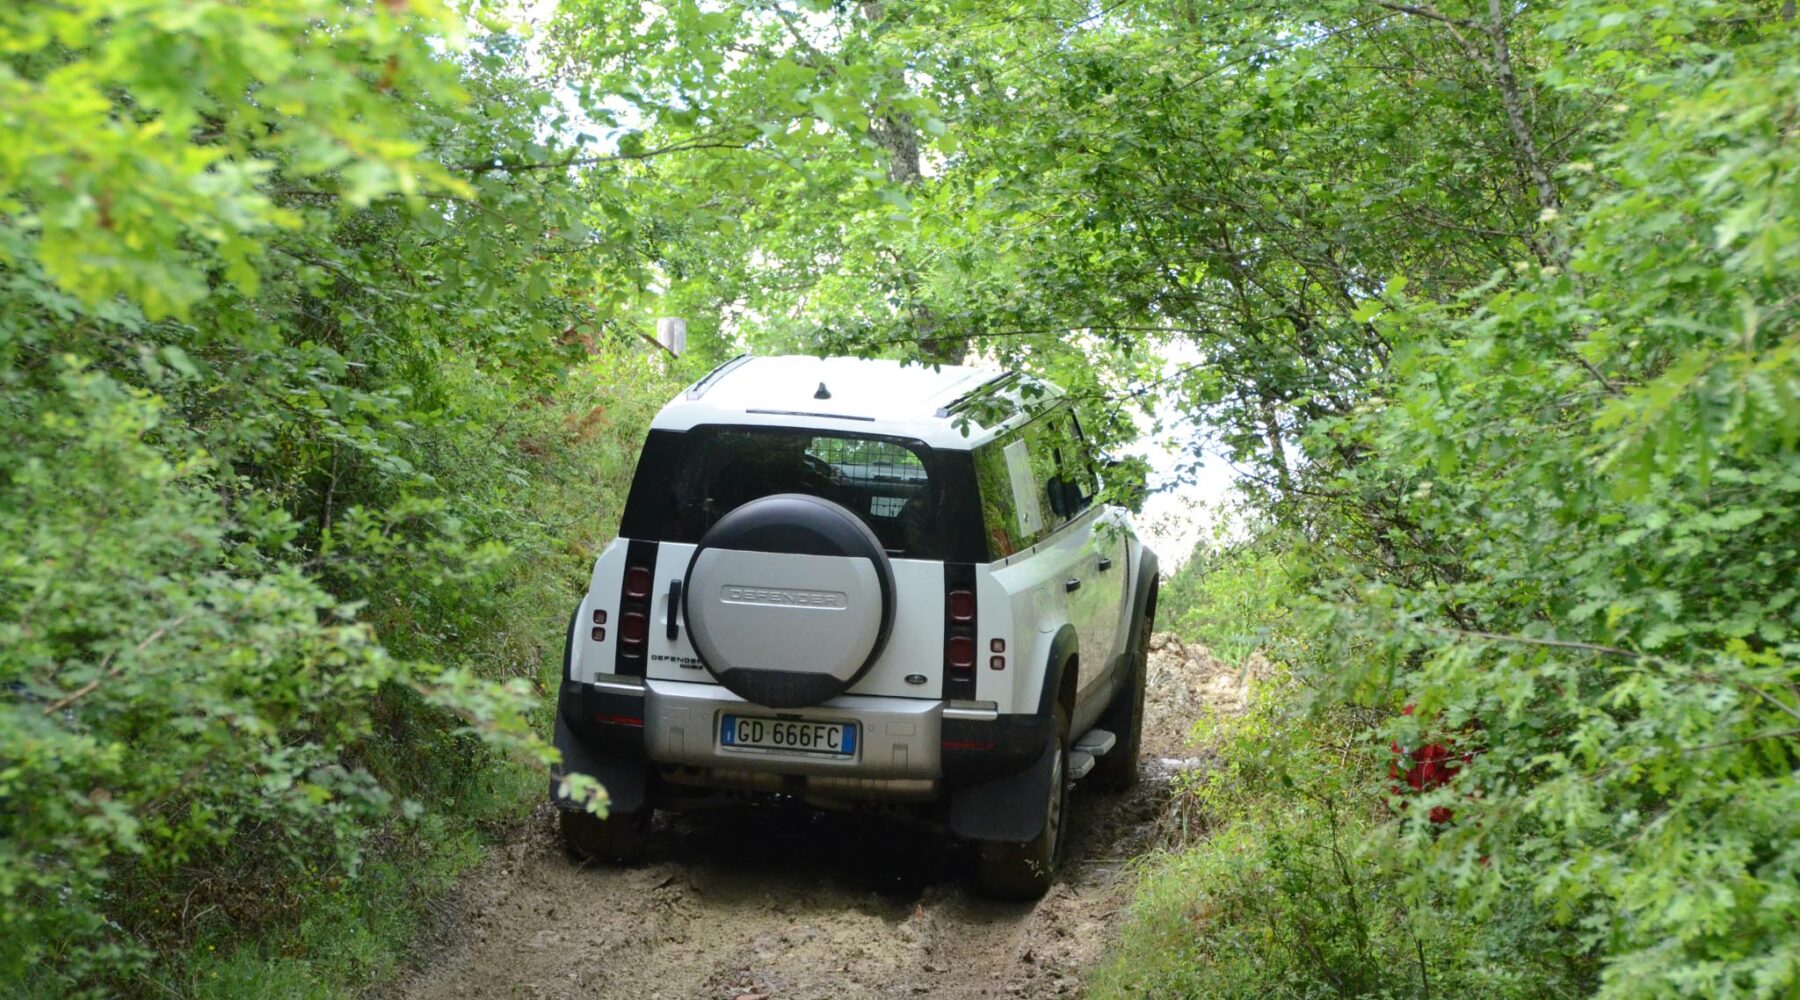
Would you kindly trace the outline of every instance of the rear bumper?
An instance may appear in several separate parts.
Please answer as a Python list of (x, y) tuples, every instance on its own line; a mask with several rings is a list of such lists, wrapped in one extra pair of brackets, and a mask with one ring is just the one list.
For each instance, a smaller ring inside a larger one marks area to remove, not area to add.
[[(662, 765), (682, 785), (745, 787), (744, 774), (808, 776), (831, 779), (830, 786), (865, 788), (867, 798), (920, 798), (924, 781), (935, 791), (974, 786), (1029, 768), (1040, 757), (1052, 731), (1051, 719), (1030, 715), (1001, 715), (982, 705), (923, 699), (846, 695), (803, 709), (773, 710), (747, 702), (718, 685), (604, 676), (595, 683), (563, 682), (558, 707), (567, 728), (593, 753), (618, 761), (642, 761), (646, 768)], [(858, 723), (861, 744), (854, 759), (768, 754), (719, 747), (720, 716), (728, 712), (753, 716)], [(893, 782), (894, 796), (881, 794), (884, 782)]]
[[(942, 776), (939, 755), (940, 702), (917, 699), (842, 695), (812, 707), (776, 710), (749, 703), (717, 685), (660, 680), (646, 681), (644, 743), (650, 760), (659, 763), (728, 770), (808, 775), (851, 776), (868, 779), (935, 779)], [(861, 728), (856, 755), (842, 758), (798, 756), (719, 747), (720, 718), (728, 713), (764, 718), (853, 723)]]

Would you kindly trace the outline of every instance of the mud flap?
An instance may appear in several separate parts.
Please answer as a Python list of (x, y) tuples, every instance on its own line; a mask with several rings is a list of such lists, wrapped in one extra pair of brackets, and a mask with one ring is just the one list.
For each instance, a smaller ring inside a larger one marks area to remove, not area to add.
[(559, 711), (555, 723), (554, 744), (562, 756), (562, 763), (553, 769), (550, 781), (550, 798), (560, 808), (575, 808), (574, 804), (559, 795), (558, 788), (563, 772), (588, 775), (599, 781), (607, 791), (612, 812), (636, 812), (645, 801), (648, 772), (646, 762), (621, 759), (592, 749), (572, 732)]
[(1035, 762), (1023, 770), (954, 792), (951, 799), (950, 827), (957, 836), (976, 841), (1025, 843), (1034, 839), (1043, 831), (1055, 755), (1055, 747), (1047, 745)]

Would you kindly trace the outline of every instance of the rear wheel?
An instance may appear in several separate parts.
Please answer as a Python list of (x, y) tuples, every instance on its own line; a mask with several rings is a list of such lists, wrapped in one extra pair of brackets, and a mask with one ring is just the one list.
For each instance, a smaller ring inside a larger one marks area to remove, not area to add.
[(576, 859), (629, 864), (640, 859), (646, 847), (652, 810), (647, 806), (634, 812), (613, 812), (603, 818), (582, 810), (558, 809), (560, 832), (565, 849)]
[(1066, 710), (1059, 706), (1056, 710), (1052, 769), (1047, 798), (1045, 824), (1037, 838), (1023, 843), (988, 842), (982, 844), (977, 866), (977, 883), (985, 894), (1003, 899), (1032, 900), (1042, 897), (1052, 884), (1055, 869), (1063, 852), (1069, 785), (1068, 777), (1069, 723)]

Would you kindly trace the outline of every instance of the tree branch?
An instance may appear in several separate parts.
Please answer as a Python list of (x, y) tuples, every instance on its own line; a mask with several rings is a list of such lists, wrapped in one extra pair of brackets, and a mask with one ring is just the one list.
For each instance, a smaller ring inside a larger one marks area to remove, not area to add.
[(555, 160), (529, 161), (497, 157), (491, 160), (447, 165), (449, 169), (477, 175), (498, 171), (517, 173), (544, 170), (554, 170), (624, 161), (640, 161), (675, 153), (711, 149), (743, 150), (749, 146), (750, 140), (739, 142), (720, 141), (717, 133), (633, 153), (596, 154), (584, 156), (574, 155)]
[[(114, 660), (114, 654), (109, 652), (100, 665), (102, 673), (61, 699), (45, 707), (42, 711), (43, 716), (50, 716), (69, 707), (98, 688), (103, 680), (116, 676), (123, 668), (123, 662), (108, 669), (108, 664)], [(164, 635), (170, 629), (178, 627), (188, 618), (184, 615), (175, 619), (166, 626), (157, 628), (135, 647), (134, 653), (141, 653), (152, 643)]]
[(1527, 171), (1535, 186), (1540, 209), (1550, 213), (1560, 211), (1560, 200), (1525, 119), (1516, 77), (1513, 69), (1500, 0), (1489, 0), (1490, 22), (1486, 29), (1491, 39), (1494, 56), (1494, 70), (1512, 132)]
[[(1452, 27), (1475, 27), (1474, 22), (1446, 15), (1432, 7), (1376, 0), (1377, 6), (1393, 11), (1423, 18), (1445, 24)], [(1458, 39), (1462, 41), (1462, 36), (1458, 35)]]

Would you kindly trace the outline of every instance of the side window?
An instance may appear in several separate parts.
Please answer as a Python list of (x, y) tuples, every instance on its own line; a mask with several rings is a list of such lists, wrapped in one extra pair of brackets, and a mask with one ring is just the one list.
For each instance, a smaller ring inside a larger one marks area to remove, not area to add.
[(1027, 466), (1023, 469), (1026, 489), (1019, 490), (1023, 441), (1016, 433), (976, 448), (973, 455), (984, 532), (990, 559), (1004, 558), (1034, 543), (1041, 530), (1030, 508), (1036, 497)]
[(1072, 413), (1066, 410), (1052, 415), (1047, 431), (1055, 469), (1054, 479), (1045, 485), (1047, 498), (1063, 521), (1072, 518), (1092, 505), (1097, 493), (1094, 474)]
[(1098, 498), (1103, 490), (1103, 481), (1100, 472), (1101, 465), (1096, 462), (1078, 419), (1071, 410), (1068, 417), (1075, 459), (1070, 474), (1079, 481), (1090, 505)]
[(1024, 428), (1023, 440), (1029, 454), (1029, 465), (1038, 507), (1043, 511), (1047, 529), (1053, 530), (1068, 520), (1072, 512), (1067, 505), (1061, 480), (1060, 457), (1064, 450), (1056, 425), (1059, 414), (1038, 419)]
[(1068, 410), (1059, 410), (1025, 428), (1026, 437), (1033, 455), (1033, 467), (1045, 509), (1050, 512), (1051, 528), (1059, 526), (1078, 515), (1092, 504), (1096, 491), (1093, 477), (1080, 441), (1073, 431), (1072, 418)]
[(985, 533), (991, 558), (1003, 558), (1032, 545), (1092, 505), (1096, 492), (1094, 477), (1068, 411), (1060, 410), (975, 450), (974, 459)]

